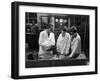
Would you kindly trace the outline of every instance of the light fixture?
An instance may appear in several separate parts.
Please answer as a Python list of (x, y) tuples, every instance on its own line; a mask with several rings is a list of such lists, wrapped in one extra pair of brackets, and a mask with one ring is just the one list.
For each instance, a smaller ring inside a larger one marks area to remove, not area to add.
[(63, 19), (60, 19), (60, 22), (63, 22)]
[(65, 18), (64, 22), (66, 23), (67, 21)]
[(57, 19), (54, 21), (58, 22), (60, 20)]

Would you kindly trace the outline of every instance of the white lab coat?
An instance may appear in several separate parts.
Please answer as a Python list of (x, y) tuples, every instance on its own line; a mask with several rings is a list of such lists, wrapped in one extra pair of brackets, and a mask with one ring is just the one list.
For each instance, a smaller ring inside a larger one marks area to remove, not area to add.
[(80, 54), (81, 52), (81, 39), (78, 33), (77, 32), (77, 36), (71, 41), (71, 54), (69, 55), (73, 56), (75, 54)]
[(48, 35), (48, 34), (46, 30), (45, 30), (41, 32), (40, 31), (39, 42), (39, 55), (46, 54), (47, 51), (45, 50), (49, 49), (50, 46), (55, 45), (55, 38), (54, 33), (51, 32), (49, 36)]
[(68, 33), (67, 32), (63, 38), (62, 35), (63, 34), (60, 34), (57, 40), (57, 52), (59, 52), (61, 54), (68, 54), (69, 53), (70, 43), (71, 37), (70, 39), (70, 34)]

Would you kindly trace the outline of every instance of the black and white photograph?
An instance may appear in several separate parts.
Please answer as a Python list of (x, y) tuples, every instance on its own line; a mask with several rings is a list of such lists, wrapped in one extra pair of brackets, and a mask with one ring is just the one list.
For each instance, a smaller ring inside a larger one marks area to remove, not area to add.
[(97, 74), (97, 8), (96, 6), (66, 5), (57, 4), (41, 3), (21, 2), (12, 2), (12, 40), (11, 44), (12, 43), (11, 66), (11, 77), (15, 79), (34, 78), (48, 77), (63, 76), (81, 75), (92, 74)]
[(43, 67), (50, 66), (58, 66), (62, 65), (65, 66), (82, 65), (88, 65), (89, 63), (89, 28), (90, 24), (89, 19), (89, 15), (85, 15), (69, 14), (63, 14), (57, 13), (59, 14), (47, 13), (42, 13), (26, 12), (25, 15), (25, 58), (26, 68), (38, 67), (45, 66)]

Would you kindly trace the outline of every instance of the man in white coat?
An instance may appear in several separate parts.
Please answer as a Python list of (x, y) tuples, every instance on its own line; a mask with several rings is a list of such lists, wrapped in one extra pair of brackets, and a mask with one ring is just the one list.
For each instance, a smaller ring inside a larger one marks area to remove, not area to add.
[(66, 32), (66, 29), (64, 28), (62, 28), (61, 32), (57, 40), (57, 46), (56, 44), (57, 48), (57, 52), (61, 54), (59, 55), (63, 55), (64, 56), (68, 54), (69, 53), (70, 43), (70, 34)]
[(71, 38), (71, 44), (70, 42), (71, 46), (70, 47), (71, 51), (70, 55), (67, 57), (73, 58), (77, 58), (81, 53), (81, 38), (79, 34), (77, 32), (77, 28), (74, 26), (72, 26), (70, 30)]
[(45, 30), (41, 32), (40, 31), (39, 42), (39, 56), (42, 56), (48, 52), (47, 50), (51, 48), (51, 47), (55, 45), (55, 37), (53, 32), (52, 31), (52, 25), (47, 25)]

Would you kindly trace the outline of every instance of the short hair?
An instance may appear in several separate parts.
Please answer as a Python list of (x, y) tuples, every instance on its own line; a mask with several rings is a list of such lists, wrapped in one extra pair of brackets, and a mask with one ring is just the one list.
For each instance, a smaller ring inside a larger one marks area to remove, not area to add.
[(65, 32), (66, 32), (66, 28), (64, 27), (62, 27), (61, 30)]
[(54, 26), (51, 24), (45, 24), (44, 27), (46, 29), (50, 29)]
[(53, 25), (51, 24), (47, 24), (50, 26), (48, 27), (53, 27)]
[(45, 24), (43, 25), (45, 29), (48, 29), (49, 27), (47, 23), (43, 23)]
[(72, 26), (70, 29), (70, 32), (76, 33), (77, 31), (77, 30), (76, 26)]

